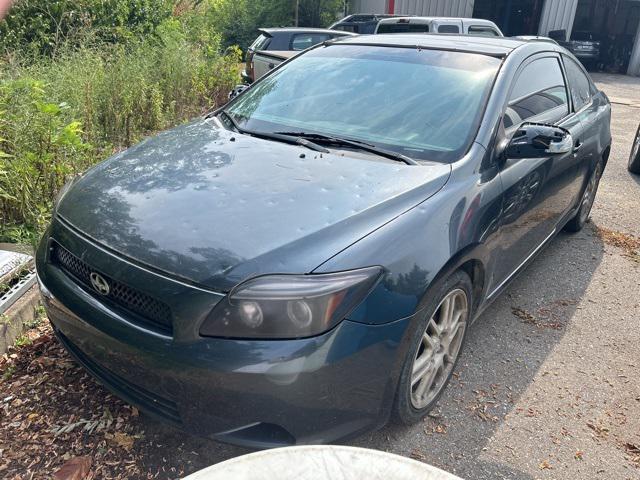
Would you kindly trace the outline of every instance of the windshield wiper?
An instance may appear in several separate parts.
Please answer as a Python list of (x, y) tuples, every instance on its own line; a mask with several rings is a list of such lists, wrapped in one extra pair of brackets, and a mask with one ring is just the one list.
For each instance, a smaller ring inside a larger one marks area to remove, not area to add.
[(239, 125), (232, 115), (227, 112), (223, 109), (221, 109), (218, 113), (218, 115), (224, 116), (231, 124), (236, 131), (240, 133), (244, 133), (244, 129), (241, 127)]
[(224, 116), (238, 133), (244, 134), (261, 138), (270, 139), (280, 141), (287, 143), (301, 145), (312, 150), (324, 153), (329, 153), (329, 150), (305, 138), (297, 136), (288, 135), (281, 133), (274, 133), (254, 131), (239, 126), (239, 124), (231, 114), (222, 109), (217, 114)]
[(306, 140), (311, 139), (317, 142), (334, 145), (348, 146), (382, 156), (394, 160), (403, 162), (409, 165), (419, 165), (416, 161), (409, 157), (400, 153), (384, 149), (363, 141), (349, 139), (316, 133), (298, 132), (293, 131), (291, 132), (276, 132), (276, 134), (294, 137)]

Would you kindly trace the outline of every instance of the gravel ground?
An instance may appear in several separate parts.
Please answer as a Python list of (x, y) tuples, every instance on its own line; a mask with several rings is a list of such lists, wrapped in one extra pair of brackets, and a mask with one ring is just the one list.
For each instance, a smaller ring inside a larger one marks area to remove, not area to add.
[[(640, 386), (637, 373), (640, 363), (640, 255), (640, 178), (627, 174), (626, 163), (633, 136), (640, 120), (640, 79), (602, 75), (594, 77), (613, 100), (613, 150), (594, 208), (592, 224), (578, 235), (561, 234), (470, 329), (469, 339), (452, 382), (432, 414), (421, 424), (411, 427), (390, 426), (359, 438), (349, 444), (384, 450), (424, 461), (468, 479), (640, 479)], [(5, 377), (0, 386), (0, 478), (44, 478), (72, 457), (83, 456), (92, 478), (174, 478), (248, 451), (188, 435), (147, 419), (112, 396), (83, 373), (52, 340), (47, 326), (41, 326), (28, 334), (35, 343), (13, 350), (11, 357), (0, 361), (0, 368)], [(52, 429), (75, 425), (73, 430), (55, 434)]]

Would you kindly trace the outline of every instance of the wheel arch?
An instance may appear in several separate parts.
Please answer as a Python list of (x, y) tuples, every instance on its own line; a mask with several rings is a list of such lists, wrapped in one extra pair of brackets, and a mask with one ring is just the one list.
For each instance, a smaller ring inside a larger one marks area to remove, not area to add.
[(476, 312), (484, 297), (487, 285), (487, 267), (489, 255), (487, 247), (481, 243), (477, 243), (466, 247), (458, 252), (449, 259), (433, 278), (423, 296), (418, 309), (422, 309), (433, 289), (439, 282), (455, 273), (456, 271), (461, 270), (469, 275), (473, 287), (472, 296), (472, 301), (473, 311)]

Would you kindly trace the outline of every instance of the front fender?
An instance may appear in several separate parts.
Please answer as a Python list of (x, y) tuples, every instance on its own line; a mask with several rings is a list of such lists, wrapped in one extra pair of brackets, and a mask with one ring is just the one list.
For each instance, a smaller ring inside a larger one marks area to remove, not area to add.
[(450, 181), (434, 196), (371, 233), (314, 270), (315, 273), (345, 270), (371, 265), (382, 265), (386, 271), (384, 278), (373, 291), (349, 316), (350, 320), (371, 324), (382, 324), (411, 316), (421, 309), (432, 285), (470, 260), (482, 265), (483, 277), (487, 277), (479, 291), (477, 301), (482, 298), (490, 279), (492, 268), (491, 246), (498, 228), (501, 210), (502, 192), (500, 177), (496, 174), (474, 173), (467, 162), (453, 167)]

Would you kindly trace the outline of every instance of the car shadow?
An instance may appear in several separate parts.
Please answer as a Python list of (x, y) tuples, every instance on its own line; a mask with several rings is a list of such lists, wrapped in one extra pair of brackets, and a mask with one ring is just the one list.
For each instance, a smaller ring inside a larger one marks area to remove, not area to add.
[[(517, 406), (518, 401), (541, 374), (541, 369), (547, 357), (558, 345), (568, 329), (604, 254), (604, 244), (590, 223), (580, 234), (571, 235), (562, 233), (520, 274), (508, 288), (469, 329), (466, 345), (451, 382), (431, 413), (424, 421), (412, 426), (390, 425), (350, 441), (349, 445), (377, 449), (417, 459), (455, 474), (465, 479), (506, 478), (517, 480), (534, 480), (534, 476), (519, 467), (531, 453), (525, 445), (509, 444), (503, 432), (507, 415), (529, 415)], [(251, 451), (183, 433), (145, 417), (143, 421), (146, 435), (164, 448), (146, 452), (143, 461), (150, 467), (173, 465), (189, 473)]]

